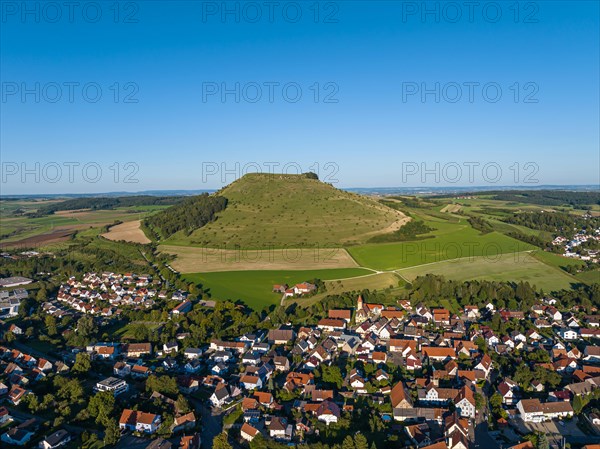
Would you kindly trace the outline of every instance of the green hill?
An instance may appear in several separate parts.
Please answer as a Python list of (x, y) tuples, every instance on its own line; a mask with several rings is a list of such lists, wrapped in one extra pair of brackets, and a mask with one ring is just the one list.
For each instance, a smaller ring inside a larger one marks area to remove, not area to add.
[[(203, 226), (191, 231), (179, 231), (160, 242), (167, 244), (233, 249), (238, 247), (248, 249), (281, 248), (337, 246), (364, 242), (375, 235), (396, 231), (406, 220), (405, 215), (370, 198), (337, 189), (328, 184), (304, 175), (248, 174), (219, 191), (214, 196), (226, 198), (227, 204), (225, 209), (216, 213), (214, 219)], [(160, 215), (155, 215), (154, 220), (160, 220)]]

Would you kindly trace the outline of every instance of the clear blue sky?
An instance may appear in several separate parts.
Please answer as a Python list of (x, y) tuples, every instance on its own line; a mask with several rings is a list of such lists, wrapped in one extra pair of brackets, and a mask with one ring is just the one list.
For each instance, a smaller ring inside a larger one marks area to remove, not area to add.
[[(599, 109), (599, 2), (522, 1), (517, 16), (512, 2), (492, 2), (496, 8), (457, 11), (443, 2), (428, 2), (429, 9), (439, 8), (440, 15), (422, 15), (421, 2), (319, 2), (280, 2), (270, 19), (268, 7), (262, 6), (260, 19), (252, 24), (262, 3), (229, 2), (241, 12), (222, 17), (221, 2), (120, 2), (117, 21), (112, 1), (100, 2), (102, 17), (94, 23), (95, 8), (60, 11), (45, 9), (42, 2), (30, 2), (31, 13), (23, 15), (20, 2), (2, 2), (1, 34), (1, 122), (2, 194), (123, 191), (217, 188), (235, 178), (245, 164), (254, 163), (268, 171), (268, 163), (288, 164), (288, 172), (315, 170), (340, 187), (451, 185), (488, 185), (497, 179), (495, 169), (503, 170), (496, 184), (597, 184), (600, 176)], [(240, 85), (240, 102), (231, 93), (223, 99), (209, 89), (233, 88)], [(422, 164), (433, 170), (439, 162), (440, 180), (431, 174), (421, 179)], [(421, 98), (422, 87), (434, 90), (439, 82), (439, 103), (433, 92)], [(295, 86), (302, 88), (302, 98), (294, 104)], [(472, 181), (464, 163), (475, 162)], [(475, 82), (473, 102), (469, 102), (469, 82)], [(277, 83), (271, 103), (267, 83)], [(97, 86), (102, 90), (102, 98), (93, 104)], [(257, 84), (262, 88), (262, 97), (255, 103)], [(503, 91), (500, 100), (493, 102), (497, 87)], [(233, 172), (220, 176), (223, 164)], [(63, 97), (54, 102), (58, 84)], [(72, 100), (67, 83), (75, 83)], [(484, 176), (482, 166), (495, 163)], [(281, 85), (292, 83), (284, 95)], [(463, 96), (455, 101), (459, 85)], [(298, 10), (303, 16), (293, 23)], [(35, 92), (23, 95), (23, 88)]]

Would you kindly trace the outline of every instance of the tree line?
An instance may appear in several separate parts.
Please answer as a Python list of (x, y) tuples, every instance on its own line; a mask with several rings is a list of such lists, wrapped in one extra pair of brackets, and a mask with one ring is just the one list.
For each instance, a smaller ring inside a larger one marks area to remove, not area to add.
[(157, 231), (162, 238), (166, 238), (182, 230), (187, 236), (195, 230), (216, 219), (216, 214), (226, 208), (228, 200), (222, 196), (212, 196), (207, 193), (188, 198), (177, 204), (152, 216), (145, 219), (145, 225)]

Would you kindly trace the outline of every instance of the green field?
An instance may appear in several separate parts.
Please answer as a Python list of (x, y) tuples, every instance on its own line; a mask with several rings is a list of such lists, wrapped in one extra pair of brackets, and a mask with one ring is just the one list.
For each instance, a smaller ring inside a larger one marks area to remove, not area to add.
[(287, 271), (243, 271), (185, 274), (184, 277), (185, 281), (203, 284), (203, 288), (208, 288), (212, 298), (220, 300), (241, 300), (249, 306), (258, 310), (271, 305), (280, 304), (281, 294), (272, 292), (272, 285), (285, 283), (291, 285), (316, 278), (323, 280), (355, 277), (372, 273), (368, 270), (357, 268), (342, 269)]
[[(137, 220), (157, 211), (165, 208), (168, 206), (139, 206), (106, 210), (60, 211), (56, 213), (34, 219), (24, 215), (15, 215), (15, 210), (17, 206), (28, 212), (33, 212), (41, 205), (51, 203), (47, 201), (34, 201), (24, 202), (1, 201), (0, 208), (1, 231), (0, 236), (2, 243), (15, 242), (49, 233), (56, 230), (63, 230), (72, 231), (84, 229), (91, 227), (101, 227), (119, 221), (126, 221)], [(34, 241), (38, 246), (44, 240)]]
[(521, 281), (530, 283), (538, 288), (543, 288), (546, 292), (551, 291), (570, 288), (574, 284), (580, 282), (577, 278), (572, 276), (560, 269), (546, 264), (530, 253), (515, 253), (511, 254), (502, 254), (495, 257), (479, 257), (448, 261), (398, 270), (398, 274), (410, 281), (414, 280), (418, 276), (422, 276), (429, 273), (443, 276), (449, 279), (460, 281), (475, 280), (484, 280), (517, 282)]
[(457, 223), (435, 219), (431, 217), (425, 223), (437, 229), (420, 240), (394, 243), (363, 245), (349, 248), (349, 252), (359, 265), (379, 270), (390, 270), (459, 258), (483, 256), (493, 256), (499, 254), (511, 253), (534, 249), (531, 245), (516, 240), (497, 232), (493, 232), (483, 235), (471, 227), (464, 219)]

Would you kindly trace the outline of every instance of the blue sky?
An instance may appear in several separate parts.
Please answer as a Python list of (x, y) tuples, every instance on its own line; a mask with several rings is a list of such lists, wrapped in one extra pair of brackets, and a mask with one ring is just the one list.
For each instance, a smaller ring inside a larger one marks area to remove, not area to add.
[(29, 2), (27, 15), (19, 2), (2, 2), (0, 77), (2, 81), (0, 136), (2, 167), (1, 194), (122, 191), (217, 188), (247, 171), (318, 171), (322, 178), (340, 187), (565, 184), (598, 184), (600, 175), (599, 110), (599, 2), (519, 2), (518, 15), (513, 2), (484, 2), (471, 13), (463, 3), (427, 2), (432, 13), (423, 15), (422, 2), (279, 2), (271, 17), (263, 2), (228, 2), (228, 9), (240, 12), (222, 16), (222, 2), (120, 2), (116, 12), (113, 2), (79, 3), (89, 8), (52, 10), (41, 2)]

